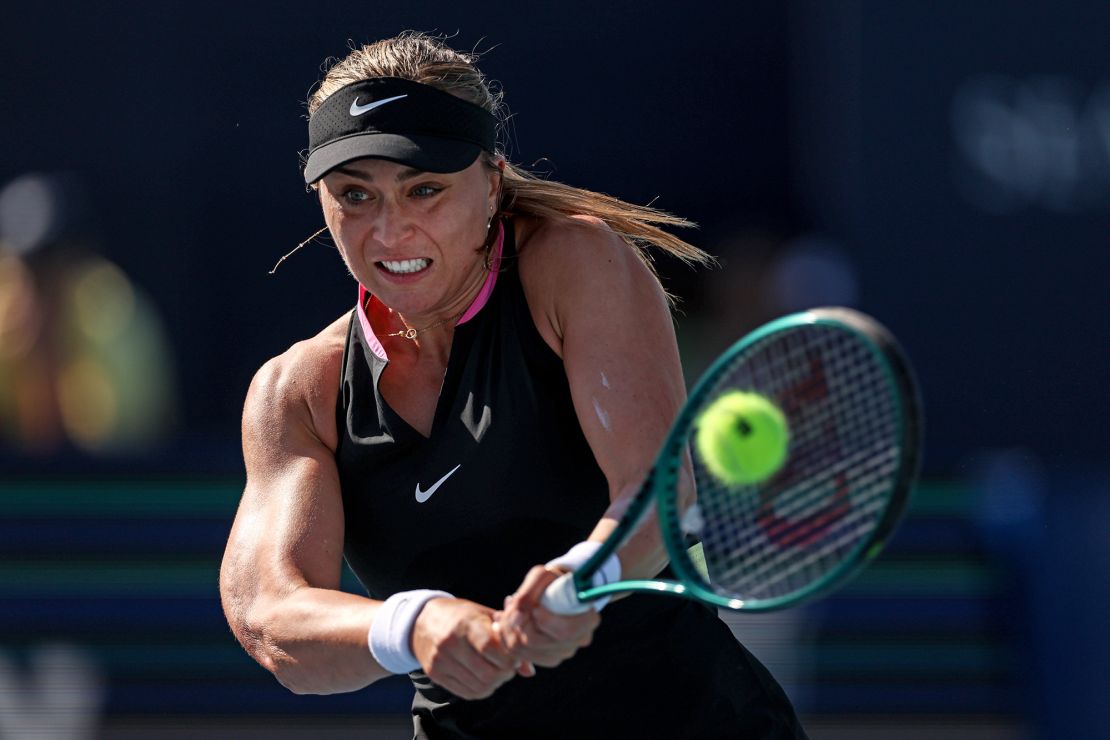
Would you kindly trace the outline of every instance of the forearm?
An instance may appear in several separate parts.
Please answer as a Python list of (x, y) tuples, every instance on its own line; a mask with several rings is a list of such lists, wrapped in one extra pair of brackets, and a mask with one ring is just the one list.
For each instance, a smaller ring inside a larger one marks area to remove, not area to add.
[[(620, 548), (617, 553), (621, 563), (621, 580), (651, 578), (658, 574), (670, 561), (660, 534), (653, 509), (646, 514), (636, 531)], [(616, 527), (619, 515), (610, 514), (614, 507), (612, 507), (589, 535), (589, 541), (603, 542)]]
[[(650, 505), (633, 533), (618, 551), (621, 567), (621, 579), (632, 579), (653, 578), (668, 565), (669, 559), (658, 522), (655, 505)], [(601, 520), (591, 533), (588, 539), (597, 542), (603, 542), (614, 529), (640, 490), (642, 483), (622, 485), (611, 497), (612, 502)], [(684, 511), (696, 501), (691, 461), (687, 456), (679, 476), (678, 489), (678, 503), (680, 511)]]
[(247, 651), (264, 667), (271, 671), (282, 685), (299, 694), (330, 694), (357, 690), (390, 674), (374, 660), (367, 643), (369, 630), (380, 602), (339, 591), (302, 586), (279, 597), (261, 599), (234, 630)]

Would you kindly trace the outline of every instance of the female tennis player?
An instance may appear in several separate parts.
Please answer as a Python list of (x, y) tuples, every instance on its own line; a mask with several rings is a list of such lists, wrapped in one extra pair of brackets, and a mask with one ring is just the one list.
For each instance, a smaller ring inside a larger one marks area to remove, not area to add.
[[(496, 141), (500, 96), (492, 93), (471, 57), (414, 32), (357, 49), (329, 71), (309, 102), (309, 149), (303, 177), (318, 195), (326, 225), (359, 290), (355, 310), (263, 366), (250, 385), (242, 421), (247, 483), (223, 560), (220, 590), (229, 624), (246, 650), (294, 693), (356, 691), (389, 674), (408, 673), (413, 681), (415, 735), (421, 738), (804, 737), (789, 701), (773, 679), (708, 608), (685, 600), (627, 597), (581, 615), (557, 616), (538, 605), (543, 589), (557, 576), (582, 564), (609, 532), (642, 481), (685, 395), (668, 300), (645, 255), (650, 246), (696, 263), (706, 255), (658, 227), (686, 223), (667, 214), (529, 175), (506, 161)], [(644, 526), (596, 578), (652, 577), (667, 566), (656, 528)], [(339, 591), (344, 557), (367, 590), (366, 597)]]

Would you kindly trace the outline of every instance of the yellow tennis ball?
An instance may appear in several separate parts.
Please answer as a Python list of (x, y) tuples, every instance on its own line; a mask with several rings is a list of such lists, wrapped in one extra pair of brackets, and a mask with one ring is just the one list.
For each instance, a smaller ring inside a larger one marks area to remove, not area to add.
[(785, 462), (789, 440), (789, 431), (786, 419), (781, 410), (765, 397), (752, 392), (732, 391), (721, 395), (704, 410), (697, 421), (695, 437), (695, 447), (705, 467), (717, 478), (729, 485), (743, 485), (761, 482), (775, 474)]

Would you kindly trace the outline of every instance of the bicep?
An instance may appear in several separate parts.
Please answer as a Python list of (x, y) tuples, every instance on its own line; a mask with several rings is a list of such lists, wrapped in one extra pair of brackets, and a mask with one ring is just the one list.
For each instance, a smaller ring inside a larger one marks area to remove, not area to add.
[(280, 471), (260, 479), (249, 477), (229, 538), (227, 554), (252, 565), (260, 577), (281, 577), (286, 583), (328, 588), (338, 588), (342, 558), (343, 536), (343, 518), (334, 463), (319, 460), (311, 456), (300, 456), (289, 459)]
[(281, 381), (261, 371), (254, 381), (244, 409), (243, 446), (248, 478), (227, 545), (221, 572), (221, 590), (230, 612), (249, 608), (261, 597), (278, 597), (300, 586), (339, 588), (343, 543), (343, 517), (338, 475), (332, 452), (313, 431), (311, 415), (303, 404), (292, 398)]

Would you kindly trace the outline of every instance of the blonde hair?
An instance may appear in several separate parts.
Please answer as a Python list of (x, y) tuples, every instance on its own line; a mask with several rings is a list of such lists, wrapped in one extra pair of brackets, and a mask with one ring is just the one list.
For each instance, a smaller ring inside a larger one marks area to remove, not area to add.
[[(657, 248), (687, 263), (707, 264), (714, 260), (709, 254), (659, 227), (692, 227), (693, 222), (651, 207), (631, 204), (614, 197), (541, 178), (506, 160), (503, 168), (501, 210), (504, 215), (524, 215), (545, 218), (565, 218), (576, 214), (599, 218), (636, 250), (640, 257), (654, 270), (648, 249)], [(332, 94), (346, 85), (373, 77), (398, 77), (429, 85), (450, 93), (490, 111), (503, 125), (507, 118), (501, 93), (492, 91), (485, 77), (476, 67), (477, 55), (459, 52), (449, 47), (440, 39), (418, 32), (405, 32), (396, 37), (355, 48), (343, 59), (332, 65), (308, 101), (310, 115)], [(497, 168), (505, 153), (499, 148), (498, 152), (485, 154), (483, 162), (488, 167)]]

